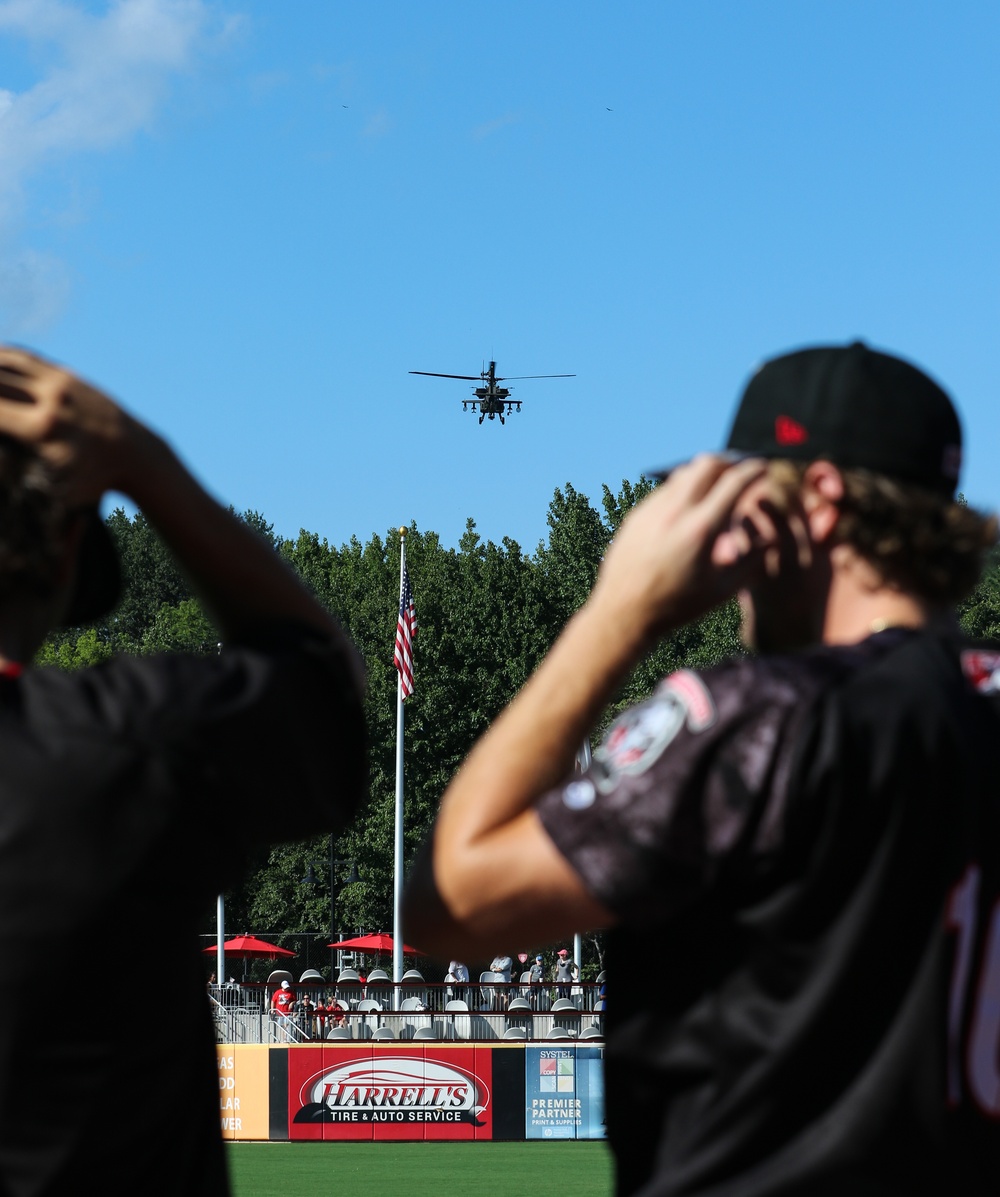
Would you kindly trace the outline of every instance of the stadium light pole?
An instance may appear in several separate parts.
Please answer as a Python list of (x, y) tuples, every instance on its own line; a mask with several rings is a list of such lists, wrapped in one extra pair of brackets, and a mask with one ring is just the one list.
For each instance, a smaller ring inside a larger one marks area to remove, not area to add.
[[(335, 859), (335, 836), (331, 833), (328, 844), (329, 902), (329, 942), (334, 944), (339, 938), (336, 926), (335, 904), (337, 895), (344, 886), (360, 881), (355, 858)], [(301, 882), (315, 887), (322, 884), (316, 875), (314, 864), (310, 862), (306, 875)], [(339, 953), (337, 949), (331, 948), (331, 983), (335, 982)], [(351, 867), (349, 874), (338, 885), (337, 878), (337, 870), (347, 866)]]
[[(330, 847), (330, 943), (336, 942), (339, 938), (335, 924), (335, 883), (336, 871), (342, 867), (350, 866), (349, 875), (338, 884), (336, 891), (337, 895), (347, 885), (355, 883), (360, 880), (357, 869), (356, 860), (352, 858), (334, 859), (334, 837), (332, 833), (329, 840)], [(335, 980), (333, 973), (335, 965), (334, 951), (340, 952), (336, 949), (331, 949), (331, 981)]]

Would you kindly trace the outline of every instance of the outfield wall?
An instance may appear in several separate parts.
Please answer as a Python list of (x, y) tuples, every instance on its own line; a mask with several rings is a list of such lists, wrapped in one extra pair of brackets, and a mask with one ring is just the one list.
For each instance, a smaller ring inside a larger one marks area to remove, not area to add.
[(341, 1046), (219, 1045), (217, 1049), (222, 1137), (235, 1140), (516, 1140), (550, 1138), (604, 1139), (603, 1045), (475, 1044), (360, 1042)]

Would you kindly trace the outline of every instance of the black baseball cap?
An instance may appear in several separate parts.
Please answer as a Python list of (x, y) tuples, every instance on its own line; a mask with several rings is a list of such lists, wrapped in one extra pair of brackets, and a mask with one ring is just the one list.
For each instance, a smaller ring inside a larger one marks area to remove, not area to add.
[(848, 345), (806, 348), (768, 360), (754, 374), (744, 390), (726, 446), (732, 455), (810, 461), (822, 458), (844, 468), (862, 468), (952, 497), (960, 475), (962, 435), (957, 412), (945, 391), (915, 365), (856, 341)]
[(110, 613), (118, 603), (121, 591), (121, 568), (114, 540), (95, 506), (84, 511), (84, 527), (79, 547), (73, 593), (63, 619), (63, 626), (75, 627), (95, 621)]

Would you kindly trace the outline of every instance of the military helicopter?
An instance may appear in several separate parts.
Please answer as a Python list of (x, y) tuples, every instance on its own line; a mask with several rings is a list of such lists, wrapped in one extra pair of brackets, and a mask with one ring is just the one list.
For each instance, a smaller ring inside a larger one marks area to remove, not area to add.
[(505, 422), (505, 414), (509, 415), (514, 410), (521, 411), (521, 401), (509, 399), (510, 389), (496, 385), (503, 381), (537, 378), (556, 378), (575, 377), (575, 374), (564, 374), (533, 376), (520, 376), (498, 377), (495, 373), (496, 363), (490, 360), (488, 370), (484, 369), (479, 376), (466, 376), (420, 371), (410, 371), (411, 374), (435, 377), (451, 378), (485, 383), (474, 388), (475, 399), (463, 401), (463, 411), (467, 411), (470, 405), (474, 414), (479, 411), (479, 425), (487, 416), (491, 421), (498, 416), (502, 426)]

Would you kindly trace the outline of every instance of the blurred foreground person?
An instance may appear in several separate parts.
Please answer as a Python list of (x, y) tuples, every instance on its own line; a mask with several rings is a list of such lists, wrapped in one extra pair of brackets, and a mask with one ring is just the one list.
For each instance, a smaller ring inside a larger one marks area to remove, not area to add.
[[(10, 1197), (81, 1193), (219, 1194), (228, 1189), (219, 1125), (218, 1075), (195, 927), (214, 895), (235, 882), (249, 846), (339, 828), (353, 812), (365, 785), (362, 678), (357, 656), (337, 626), (264, 542), (211, 499), (158, 437), (81, 379), (24, 351), (0, 348), (0, 938), (0, 1194)], [(136, 502), (165, 541), (219, 628), (225, 646), (218, 655), (124, 658), (78, 672), (30, 668), (32, 659), (49, 630), (102, 618), (115, 606), (119, 577), (113, 545), (97, 514), (97, 502), (112, 489)], [(143, 960), (144, 1020), (127, 1016), (129, 996), (122, 992), (114, 1009), (84, 1006), (72, 1018), (33, 1028), (14, 999), (20, 985), (49, 976), (90, 989), (125, 960)], [(150, 1022), (149, 961), (154, 961), (163, 1016)]]
[[(949, 609), (973, 587), (996, 525), (954, 500), (960, 453), (959, 421), (945, 392), (912, 365), (855, 344), (798, 351), (765, 363), (746, 387), (724, 456), (705, 456), (679, 468), (625, 521), (608, 553), (593, 592), (522, 692), (471, 753), (444, 798), (431, 845), (411, 880), (407, 932), (426, 950), (475, 953), (497, 943), (557, 939), (579, 928), (612, 927), (607, 961), (611, 984), (606, 1063), (607, 1120), (621, 1194), (756, 1197), (995, 1194), (1000, 1186), (1000, 840), (996, 758), (1000, 656), (963, 644)], [(632, 667), (657, 640), (739, 591), (753, 658), (668, 677), (648, 700), (617, 718), (584, 776), (573, 776), (574, 754)], [(642, 955), (641, 981), (627, 969)]]

